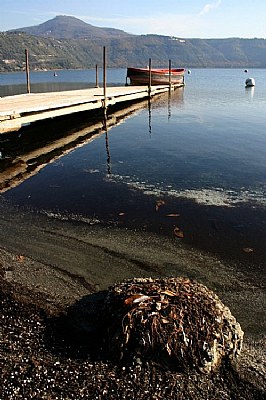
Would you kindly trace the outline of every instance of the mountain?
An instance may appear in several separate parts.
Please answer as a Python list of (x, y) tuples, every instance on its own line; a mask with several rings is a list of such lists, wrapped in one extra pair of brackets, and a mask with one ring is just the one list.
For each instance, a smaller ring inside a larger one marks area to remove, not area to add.
[(51, 69), (81, 69), (94, 68), (95, 64), (102, 65), (102, 48), (106, 45), (107, 53), (107, 67), (146, 66), (150, 57), (154, 67), (167, 67), (171, 58), (173, 67), (202, 68), (266, 68), (266, 39), (243, 39), (239, 38), (217, 39), (187, 39), (153, 34), (147, 35), (132, 35), (118, 29), (95, 27), (73, 17), (60, 16), (38, 26), (9, 31), (0, 33), (0, 71), (19, 71), (25, 69), (25, 48), (29, 49), (29, 60), (31, 70)]
[(102, 28), (98, 27), (88, 24), (81, 20), (72, 16), (56, 16), (56, 17), (46, 22), (36, 26), (27, 27), (15, 29), (8, 32), (23, 32), (32, 35), (43, 37), (49, 37), (59, 39), (80, 39), (85, 38), (89, 39), (104, 38), (108, 37), (111, 38), (121, 38), (131, 36), (122, 30), (111, 28)]

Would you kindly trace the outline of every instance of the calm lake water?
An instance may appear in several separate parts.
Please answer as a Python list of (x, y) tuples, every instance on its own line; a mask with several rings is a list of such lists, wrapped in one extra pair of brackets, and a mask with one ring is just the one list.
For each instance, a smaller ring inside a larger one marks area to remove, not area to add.
[[(83, 88), (94, 87), (96, 82), (96, 71), (92, 69), (88, 70), (72, 70), (50, 71), (34, 71), (30, 73), (30, 80), (31, 92), (42, 92), (66, 90), (79, 89)], [(26, 89), (26, 73), (15, 72), (13, 73), (0, 73), (0, 96), (6, 96), (25, 93)], [(123, 69), (111, 69), (107, 71), (107, 80), (109, 86), (116, 85), (124, 85), (126, 81), (126, 71)], [(98, 76), (98, 82), (100, 85), (103, 81), (103, 72), (100, 67), (97, 74)]]
[[(175, 232), (183, 232), (177, 240), (236, 259), (256, 263), (263, 268), (265, 256), (266, 222), (266, 70), (252, 69), (247, 73), (239, 69), (194, 69), (186, 78), (186, 87), (161, 96), (149, 104), (145, 102), (135, 106), (124, 116), (119, 116), (117, 125), (91, 133), (91, 123), (84, 118), (72, 124), (33, 126), (16, 134), (0, 137), (0, 176), (16, 176), (2, 190), (2, 200), (45, 213), (51, 216), (89, 223), (115, 224), (121, 227), (155, 231), (160, 234), (175, 237)], [(56, 78), (51, 71), (31, 73), (32, 91), (59, 90), (93, 86), (95, 82), (95, 71), (58, 71)], [(25, 74), (16, 73), (12, 74), (0, 74), (0, 96), (9, 95), (25, 91)], [(120, 69), (108, 71), (108, 84), (124, 85), (126, 72)], [(79, 138), (75, 137), (66, 148), (64, 144), (57, 148), (46, 146), (59, 140), (57, 136), (68, 136), (75, 131), (80, 131)], [(255, 88), (245, 88), (245, 79), (250, 76), (256, 80)], [(14, 163), (23, 170), (14, 175)], [(11, 165), (13, 172), (8, 172)]]

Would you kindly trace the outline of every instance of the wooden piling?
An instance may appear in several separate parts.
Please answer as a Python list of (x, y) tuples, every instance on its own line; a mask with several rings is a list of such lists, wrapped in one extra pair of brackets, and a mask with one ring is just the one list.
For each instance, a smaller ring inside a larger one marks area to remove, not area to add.
[(25, 54), (26, 70), (26, 75), (27, 89), (27, 93), (30, 93), (30, 85), (29, 68), (29, 62), (28, 49), (25, 49)]
[(104, 115), (106, 115), (106, 48), (104, 45), (103, 50), (103, 98), (104, 96), (103, 103)]
[(95, 70), (95, 88), (98, 88), (99, 87), (98, 80), (98, 66), (96, 63)]
[(151, 95), (151, 81), (152, 83), (151, 74), (151, 58), (149, 58), (149, 84), (148, 88), (149, 98)]
[(171, 70), (172, 71), (171, 65), (171, 61), (169, 58), (169, 89), (171, 89), (171, 72), (172, 74)]

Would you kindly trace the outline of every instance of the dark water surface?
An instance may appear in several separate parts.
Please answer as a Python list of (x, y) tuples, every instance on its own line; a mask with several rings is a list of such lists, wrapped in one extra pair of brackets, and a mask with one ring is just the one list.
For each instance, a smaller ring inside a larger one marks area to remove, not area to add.
[[(266, 70), (253, 70), (246, 74), (241, 70), (207, 70), (193, 70), (191, 75), (186, 75), (186, 86), (152, 101), (142, 103), (122, 112), (116, 112), (114, 122), (109, 114), (106, 130), (102, 120), (95, 131), (90, 116), (84, 114), (80, 117), (57, 122), (38, 124), (25, 128), (18, 133), (0, 137), (0, 181), (2, 189), (2, 200), (45, 213), (50, 216), (92, 223), (114, 224), (119, 226), (156, 232), (248, 265), (256, 265), (257, 270), (264, 274), (266, 228)], [(57, 90), (70, 86), (93, 85), (95, 72), (81, 71), (58, 71)], [(23, 76), (1, 74), (2, 93), (15, 90), (11, 84), (23, 85)], [(109, 71), (109, 81), (118, 84), (124, 84), (125, 70)], [(49, 83), (40, 72), (36, 78), (36, 91), (46, 85), (48, 91), (54, 84), (49, 72)], [(255, 88), (245, 88), (245, 79), (251, 75), (256, 81)]]

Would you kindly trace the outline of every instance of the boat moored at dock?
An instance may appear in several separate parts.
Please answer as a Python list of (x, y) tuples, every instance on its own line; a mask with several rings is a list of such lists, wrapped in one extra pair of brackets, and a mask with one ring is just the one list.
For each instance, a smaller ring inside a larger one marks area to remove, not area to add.
[(151, 69), (147, 68), (139, 68), (127, 67), (127, 77), (130, 81), (130, 85), (149, 85), (150, 80), (152, 85), (163, 85), (170, 84), (184, 86), (184, 79), (185, 69), (183, 68), (164, 69), (154, 68)]

